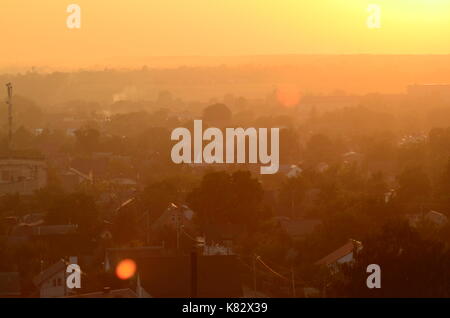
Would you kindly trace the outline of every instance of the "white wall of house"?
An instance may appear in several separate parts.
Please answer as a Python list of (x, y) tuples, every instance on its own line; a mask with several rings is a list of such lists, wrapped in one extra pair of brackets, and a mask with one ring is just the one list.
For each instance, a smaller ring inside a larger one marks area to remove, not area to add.
[(61, 271), (56, 274), (41, 284), (40, 289), (40, 298), (46, 298), (59, 297), (66, 296), (67, 292), (66, 283), (65, 271)]
[(232, 255), (233, 253), (232, 249), (233, 248), (225, 246), (216, 244), (214, 245), (205, 245), (203, 250), (203, 254), (206, 255)]
[(337, 260), (337, 263), (340, 264), (347, 263), (353, 261), (354, 257), (353, 259), (353, 252), (350, 253), (341, 258)]

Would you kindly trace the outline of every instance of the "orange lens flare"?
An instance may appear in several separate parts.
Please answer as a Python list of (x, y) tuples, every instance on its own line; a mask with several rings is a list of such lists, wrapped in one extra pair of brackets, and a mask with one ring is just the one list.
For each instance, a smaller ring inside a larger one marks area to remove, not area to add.
[(124, 259), (117, 265), (116, 270), (116, 276), (120, 279), (125, 280), (130, 278), (134, 276), (136, 272), (136, 268), (137, 268), (136, 264), (133, 260), (129, 259)]
[(291, 107), (295, 106), (299, 103), (301, 95), (299, 90), (297, 86), (288, 84), (278, 85), (276, 92), (276, 96), (278, 101), (282, 106), (287, 107)]

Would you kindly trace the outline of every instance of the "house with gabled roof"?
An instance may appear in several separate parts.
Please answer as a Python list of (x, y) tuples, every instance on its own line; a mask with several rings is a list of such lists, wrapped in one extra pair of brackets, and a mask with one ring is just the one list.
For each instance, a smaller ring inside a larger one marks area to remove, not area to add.
[(69, 261), (62, 259), (52, 265), (39, 273), (33, 280), (33, 282), (38, 289), (40, 298), (47, 298), (62, 297), (70, 295), (72, 291), (67, 288), (66, 282), (67, 278), (70, 273), (66, 272), (68, 264), (78, 264), (78, 257), (70, 257)]
[(317, 265), (327, 266), (332, 268), (336, 268), (340, 264), (348, 263), (353, 261), (356, 255), (362, 248), (362, 243), (353, 239), (349, 239), (346, 244), (343, 245), (329, 254), (324, 257), (315, 263)]

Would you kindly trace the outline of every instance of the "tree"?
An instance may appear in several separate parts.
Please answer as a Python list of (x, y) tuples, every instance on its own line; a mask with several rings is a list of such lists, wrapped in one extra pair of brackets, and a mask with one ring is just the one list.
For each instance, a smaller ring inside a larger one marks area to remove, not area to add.
[(409, 167), (404, 169), (401, 174), (397, 177), (399, 185), (398, 194), (399, 201), (404, 203), (421, 204), (427, 199), (431, 192), (431, 185), (428, 176), (423, 169), (419, 165), (414, 167)]
[(78, 147), (84, 152), (90, 153), (96, 150), (99, 146), (100, 132), (97, 130), (93, 128), (87, 127), (83, 127), (85, 128), (78, 129), (75, 133), (77, 144)]
[(229, 108), (224, 104), (218, 103), (219, 104), (214, 104), (207, 107), (203, 110), (203, 120), (208, 124), (215, 126), (221, 127), (225, 126), (231, 122), (232, 114)]
[(50, 206), (45, 220), (50, 224), (77, 224), (81, 234), (91, 235), (98, 224), (99, 218), (98, 220), (99, 215), (97, 207), (93, 198), (85, 193), (73, 193), (69, 194), (63, 194), (56, 197)]
[[(448, 269), (450, 268), (450, 252), (443, 243), (437, 241), (423, 240), (417, 231), (411, 228), (406, 221), (396, 220), (387, 223), (380, 232), (364, 240), (362, 250), (358, 253), (354, 264), (342, 266), (341, 271), (332, 277), (328, 295), (344, 297), (450, 297), (450, 277)], [(366, 280), (369, 275), (366, 271), (368, 264), (378, 264), (381, 269), (381, 289), (369, 289), (366, 284)]]
[(306, 179), (302, 176), (295, 177), (286, 179), (281, 186), (279, 199), (281, 207), (285, 212), (290, 211), (289, 215), (293, 217), (296, 216), (299, 207), (303, 200), (305, 193), (308, 188), (308, 184)]
[(144, 190), (142, 194), (143, 201), (145, 206), (149, 208), (149, 211), (151, 220), (157, 219), (171, 203), (177, 201), (178, 197), (179, 191), (176, 184), (170, 180), (164, 180), (149, 184)]
[(263, 193), (261, 185), (257, 179), (251, 177), (250, 171), (238, 171), (231, 174), (224, 171), (208, 173), (204, 176), (199, 187), (192, 190), (187, 197), (188, 204), (197, 214), (200, 224), (215, 223), (221, 223), (244, 224), (252, 226), (258, 223), (259, 219), (262, 215), (261, 201)]
[(327, 136), (320, 134), (314, 134), (308, 141), (306, 147), (306, 154), (308, 159), (316, 164), (317, 164), (323, 161), (329, 161), (333, 157), (334, 153), (334, 147), (332, 142)]

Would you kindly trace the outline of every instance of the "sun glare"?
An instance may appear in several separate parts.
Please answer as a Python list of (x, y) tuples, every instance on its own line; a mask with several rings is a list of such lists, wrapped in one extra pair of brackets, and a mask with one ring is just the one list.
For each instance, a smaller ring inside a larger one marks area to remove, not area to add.
[(116, 276), (121, 279), (124, 280), (128, 279), (134, 276), (137, 268), (136, 264), (133, 260), (129, 259), (124, 259), (117, 265), (116, 270)]

